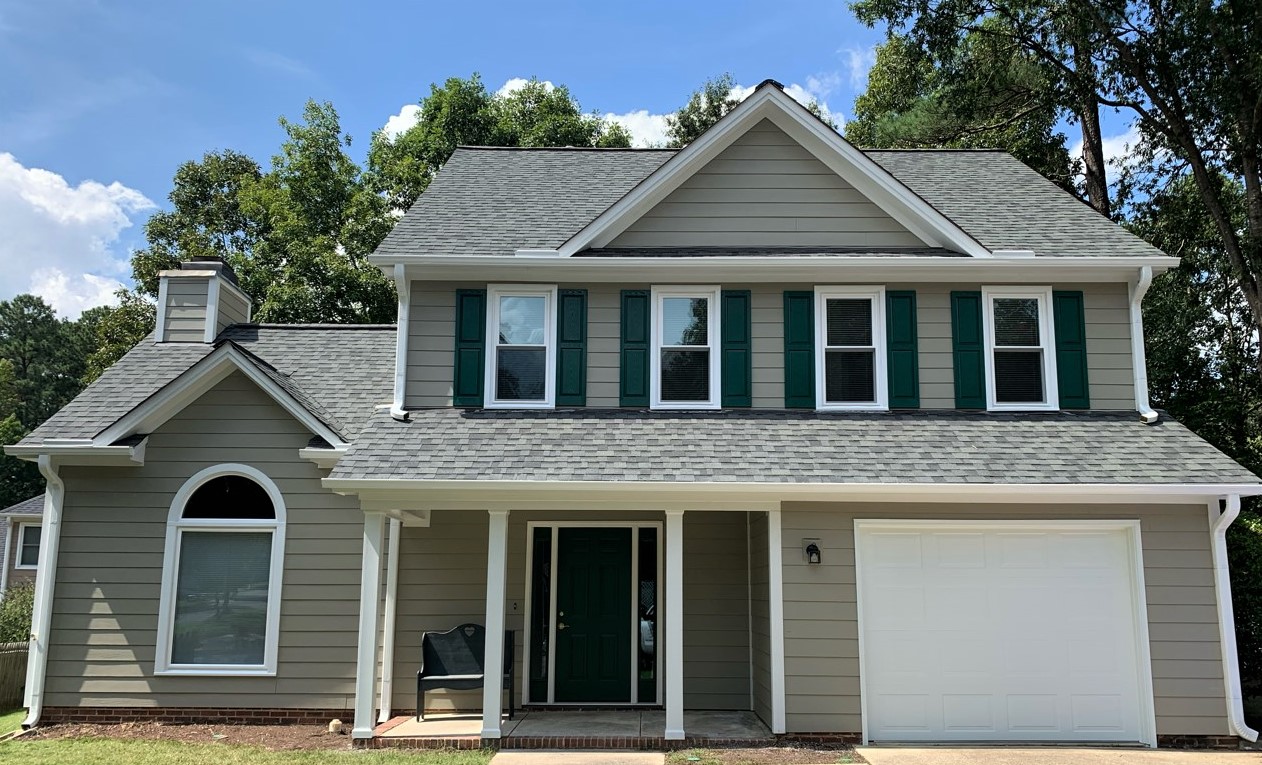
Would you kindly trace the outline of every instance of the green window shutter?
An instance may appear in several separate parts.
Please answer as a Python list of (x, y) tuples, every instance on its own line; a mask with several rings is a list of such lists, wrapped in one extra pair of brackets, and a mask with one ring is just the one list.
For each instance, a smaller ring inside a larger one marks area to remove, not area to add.
[(912, 291), (892, 291), (886, 291), (887, 359), (889, 406), (893, 409), (914, 409), (920, 407), (918, 364), (918, 345), (916, 293)]
[(1085, 333), (1085, 315), (1082, 291), (1054, 291), (1053, 296), (1053, 309), (1059, 402), (1061, 409), (1090, 409), (1087, 353)]
[(750, 407), (752, 403), (752, 359), (751, 292), (747, 290), (724, 290), (721, 295), (721, 406), (726, 407)]
[(960, 409), (986, 409), (986, 400), (983, 326), (982, 315), (982, 294), (978, 291), (952, 291), (951, 304), (954, 379), (956, 407)]
[(485, 346), (486, 334), (486, 289), (461, 289), (456, 291), (455, 342), (453, 381), (453, 405), (460, 407), (481, 407), (483, 403), (483, 393), (486, 356)]
[(587, 309), (587, 291), (580, 289), (563, 289), (558, 292), (557, 362), (556, 401), (557, 406), (586, 406)]
[(785, 408), (800, 408), (815, 409), (815, 404), (814, 293), (809, 291), (785, 291), (784, 296), (784, 360)]
[(621, 343), (620, 380), (620, 405), (624, 407), (649, 407), (650, 345), (649, 341), (650, 325), (650, 295), (648, 290), (622, 290), (621, 297), (620, 339)]

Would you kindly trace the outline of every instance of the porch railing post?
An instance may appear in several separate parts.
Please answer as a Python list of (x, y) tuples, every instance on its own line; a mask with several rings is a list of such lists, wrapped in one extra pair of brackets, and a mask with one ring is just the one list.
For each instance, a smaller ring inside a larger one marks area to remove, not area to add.
[(666, 561), (665, 582), (666, 588), (665, 659), (665, 740), (681, 740), (685, 738), (683, 700), (684, 665), (683, 656), (683, 510), (672, 509), (666, 511)]
[(484, 665), (486, 678), (483, 690), (483, 717), (482, 738), (487, 739), (501, 738), (502, 697), (503, 689), (499, 668), (504, 665), (504, 641), (506, 617), (507, 523), (509, 510), (489, 510), (489, 518), (485, 624), (486, 636)]
[(385, 515), (380, 512), (365, 511), (364, 518), (360, 603), (354, 718), (352, 737), (356, 739), (372, 739), (374, 727), (374, 707), (376, 683), (378, 638), (380, 627), (382, 549), (384, 541)]

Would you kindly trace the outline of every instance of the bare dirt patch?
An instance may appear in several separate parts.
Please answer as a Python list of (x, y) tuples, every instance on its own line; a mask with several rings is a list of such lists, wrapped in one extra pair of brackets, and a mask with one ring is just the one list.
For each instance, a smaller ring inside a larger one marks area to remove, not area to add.
[(667, 765), (829, 765), (866, 762), (849, 747), (796, 746), (792, 747), (723, 748), (682, 750), (668, 754)]
[(63, 724), (36, 728), (22, 738), (49, 740), (77, 738), (105, 738), (125, 740), (163, 740), (190, 743), (223, 743), (252, 745), (275, 751), (316, 750), (338, 750), (350, 748), (350, 737), (346, 735), (330, 734), (325, 726), (303, 725), (217, 725), (191, 724), (181, 725), (144, 722), (108, 725), (94, 724)]

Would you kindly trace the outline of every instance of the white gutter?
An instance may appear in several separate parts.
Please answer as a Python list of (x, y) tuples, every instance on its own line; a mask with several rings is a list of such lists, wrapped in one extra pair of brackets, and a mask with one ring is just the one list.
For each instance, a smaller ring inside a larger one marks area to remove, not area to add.
[(407, 275), (405, 265), (398, 263), (393, 266), (394, 279), (398, 298), (396, 340), (396, 364), (394, 382), (394, 396), (390, 411), (391, 415), (395, 420), (407, 421), (408, 415), (404, 407), (407, 377), (408, 335), (410, 328), (410, 280)]
[(1153, 281), (1153, 269), (1147, 265), (1139, 269), (1138, 280), (1128, 285), (1128, 290), (1130, 299), (1131, 345), (1134, 373), (1134, 393), (1135, 405), (1142, 421), (1147, 424), (1155, 424), (1160, 416), (1150, 406), (1148, 384), (1143, 326), (1142, 301)]
[(64, 484), (50, 455), (45, 454), (38, 457), (38, 467), (46, 482), (42, 535), (38, 558), (35, 596), (27, 673), (25, 703), (28, 709), (28, 715), (21, 725), (25, 728), (37, 726), (42, 712), (58, 555), (60, 531), (64, 498)]
[(4, 600), (7, 591), (10, 565), (10, 557), (12, 553), (12, 540), (14, 528), (11, 517), (4, 517), (5, 533), (5, 540), (3, 552), (3, 562), (0, 566), (0, 603)]
[(399, 551), (402, 521), (391, 518), (389, 525), (386, 591), (383, 619), (382, 676), (380, 684), (379, 710), (378, 723), (385, 723), (392, 717), (392, 690), (399, 567)]
[(1228, 721), (1231, 733), (1250, 742), (1256, 742), (1259, 734), (1245, 723), (1240, 676), (1226, 542), (1226, 530), (1239, 515), (1241, 503), (1240, 495), (1227, 495), (1224, 512), (1219, 514), (1217, 499), (1209, 503), (1211, 547), (1215, 578), (1215, 592), (1217, 603), (1221, 653), (1223, 665)]

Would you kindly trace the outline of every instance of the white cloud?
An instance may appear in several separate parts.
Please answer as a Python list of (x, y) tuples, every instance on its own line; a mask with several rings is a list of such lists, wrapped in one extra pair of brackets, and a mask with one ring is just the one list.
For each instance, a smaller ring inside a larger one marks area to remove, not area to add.
[(871, 46), (867, 48), (844, 48), (839, 51), (845, 58), (848, 69), (848, 77), (850, 86), (856, 91), (866, 90), (868, 75), (876, 60), (876, 46)]
[[(504, 97), (522, 89), (532, 81), (525, 78), (516, 77), (508, 80), (496, 91), (496, 95), (500, 97)], [(550, 81), (546, 80), (542, 82), (545, 90), (551, 90), (555, 88), (554, 84)]]
[(391, 141), (417, 124), (420, 118), (421, 108), (419, 104), (405, 104), (401, 108), (399, 113), (391, 116), (381, 130), (385, 135)]
[(663, 146), (666, 142), (666, 114), (652, 114), (646, 108), (622, 114), (607, 113), (603, 116), (605, 120), (622, 125), (631, 134), (633, 146), (644, 147)]
[(106, 185), (90, 180), (71, 187), (62, 176), (47, 170), (23, 167), (12, 154), (0, 152), (0, 245), (0, 297), (6, 298), (27, 291), (43, 296), (63, 317), (75, 318), (86, 308), (111, 302), (112, 294), (129, 272), (128, 254), (117, 247), (120, 233), (134, 224), (136, 214), (157, 208), (154, 203), (138, 191), (116, 182)]
[[(1138, 126), (1131, 125), (1123, 133), (1102, 137), (1102, 148), (1106, 165), (1106, 175), (1113, 176), (1130, 162), (1133, 151), (1141, 139)], [(1080, 137), (1070, 148), (1070, 159), (1080, 159), (1083, 155), (1084, 144)]]

